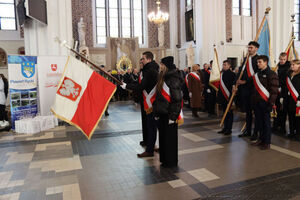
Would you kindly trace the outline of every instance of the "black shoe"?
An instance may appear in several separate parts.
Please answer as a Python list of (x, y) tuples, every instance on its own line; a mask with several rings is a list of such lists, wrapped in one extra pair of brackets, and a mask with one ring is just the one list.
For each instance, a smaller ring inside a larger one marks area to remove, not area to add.
[(258, 134), (257, 133), (253, 133), (250, 138), (250, 141), (256, 141), (258, 137)]
[(223, 128), (222, 130), (217, 132), (218, 134), (222, 134), (226, 132), (226, 129)]
[(226, 130), (228, 131), (224, 132), (224, 135), (231, 135), (232, 133), (232, 131), (230, 130)]
[(105, 112), (105, 116), (109, 116), (109, 113), (107, 112)]
[(246, 137), (251, 136), (251, 133), (249, 133), (247, 131), (243, 132), (243, 133), (238, 135), (238, 137)]

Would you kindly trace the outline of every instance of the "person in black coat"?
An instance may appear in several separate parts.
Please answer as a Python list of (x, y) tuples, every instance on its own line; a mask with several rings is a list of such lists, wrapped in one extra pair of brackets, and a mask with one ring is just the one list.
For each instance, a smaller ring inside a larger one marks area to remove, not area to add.
[[(287, 91), (286, 80), (287, 74), (291, 66), (289, 61), (287, 61), (288, 58), (286, 53), (282, 52), (279, 57), (279, 60), (277, 72), (279, 80), (279, 93), (275, 103), (276, 106), (277, 116), (274, 120), (273, 127), (272, 131), (277, 132), (277, 130), (279, 134), (286, 134), (286, 128), (287, 108), (288, 107), (285, 100), (283, 99), (287, 98)], [(280, 127), (279, 131), (278, 127)]]
[[(219, 89), (217, 95), (217, 102), (221, 105), (223, 112), (224, 113), (225, 113), (227, 106), (228, 102), (229, 102), (232, 91), (232, 88), (235, 83), (236, 76), (234, 72), (232, 71), (231, 64), (229, 60), (225, 60), (224, 62), (223, 60), (223, 67), (220, 82)], [(224, 121), (224, 126), (222, 130), (218, 132), (219, 134), (230, 135), (232, 132), (233, 116), (233, 112), (231, 108), (228, 112)]]
[[(127, 89), (135, 91), (141, 94), (144, 90), (148, 95), (153, 90), (157, 83), (158, 73), (159, 67), (157, 63), (153, 60), (153, 54), (148, 51), (143, 53), (142, 57), (142, 61), (144, 65), (143, 67), (142, 76), (143, 77), (140, 83), (139, 84), (135, 83), (128, 84), (124, 83), (120, 86), (124, 89)], [(137, 155), (139, 158), (146, 157), (152, 157), (153, 155), (156, 138), (157, 130), (156, 122), (153, 115), (152, 111), (153, 109), (151, 104), (148, 109), (144, 108), (146, 112), (147, 130), (148, 132), (146, 148), (146, 151), (142, 153)], [(145, 104), (146, 103), (144, 99), (144, 106)]]
[(203, 93), (205, 104), (205, 110), (208, 112), (209, 116), (214, 116), (215, 114), (216, 95), (216, 91), (211, 87), (209, 83), (210, 77), (210, 71), (211, 69), (212, 61), (211, 61), (209, 66), (208, 64), (204, 65), (204, 69), (202, 71), (203, 77), (204, 89)]
[[(243, 109), (246, 113), (246, 127), (245, 131), (241, 134), (240, 133), (239, 137), (251, 136), (252, 129), (253, 107), (251, 104), (251, 97), (253, 89), (252, 78), (252, 77), (258, 70), (257, 60), (258, 54), (257, 56), (257, 51), (260, 45), (256, 42), (252, 41), (248, 43), (248, 48), (249, 60), (251, 59), (252, 67), (253, 71), (251, 75), (250, 71), (248, 71), (246, 65), (241, 80), (237, 81), (238, 86), (240, 103), (243, 107)], [(239, 70), (238, 75), (237, 73), (237, 78), (239, 77), (245, 64), (247, 59), (245, 58), (243, 63)], [(257, 135), (258, 126), (258, 122), (256, 120), (255, 122), (255, 126), (254, 135)]]
[[(300, 88), (300, 60), (293, 60), (291, 64), (291, 71), (289, 71), (288, 76), (291, 85), (293, 86), (288, 86), (288, 81), (287, 84), (288, 88), (287, 93), (287, 98), (285, 99), (286, 103), (283, 104), (288, 104), (288, 110), (289, 126), (290, 132), (288, 136), (290, 138), (300, 139)], [(297, 92), (295, 96), (294, 90)], [(298, 92), (298, 97), (297, 95)]]
[(161, 71), (159, 75), (156, 94), (156, 98), (153, 104), (153, 112), (156, 118), (158, 118), (159, 139), (160, 155), (160, 161), (162, 164), (162, 166), (168, 167), (172, 167), (177, 166), (178, 160), (178, 125), (177, 120), (180, 114), (182, 107), (182, 97), (181, 86), (183, 81), (173, 62), (174, 58), (172, 56), (168, 56), (161, 60)]

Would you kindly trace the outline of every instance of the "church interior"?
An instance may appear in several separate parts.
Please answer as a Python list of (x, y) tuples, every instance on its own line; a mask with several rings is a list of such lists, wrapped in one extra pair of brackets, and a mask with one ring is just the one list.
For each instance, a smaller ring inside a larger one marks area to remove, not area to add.
[[(145, 200), (161, 199), (172, 200), (286, 200), (300, 200), (300, 79), (296, 82), (300, 64), (297, 52), (300, 52), (300, 0), (0, 0), (0, 200), (108, 200), (112, 199)], [(180, 76), (179, 100), (176, 118), (172, 118), (170, 113), (175, 100), (175, 78), (168, 82), (167, 74), (173, 70)], [(159, 112), (163, 105), (158, 102), (161, 95), (169, 107), (166, 115)], [(251, 94), (243, 95), (243, 84), (251, 84)], [(234, 77), (229, 85), (224, 78), (227, 69)], [(166, 160), (175, 154), (175, 164), (169, 167)], [(283, 78), (283, 63), (289, 63)], [(226, 99), (219, 101), (219, 95)], [(157, 74), (151, 77), (149, 72)], [(194, 96), (199, 93), (199, 100)], [(193, 90), (195, 84), (199, 89)], [(200, 105), (195, 106), (196, 99)], [(150, 81), (153, 86), (149, 89)]]

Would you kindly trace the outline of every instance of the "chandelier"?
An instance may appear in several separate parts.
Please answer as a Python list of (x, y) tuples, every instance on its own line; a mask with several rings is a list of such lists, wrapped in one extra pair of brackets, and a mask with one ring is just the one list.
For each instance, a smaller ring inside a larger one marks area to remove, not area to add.
[(159, 25), (167, 21), (168, 21), (169, 17), (169, 14), (167, 13), (162, 12), (160, 9), (160, 4), (161, 4), (160, 0), (158, 0), (156, 1), (157, 7), (157, 12), (155, 13), (154, 11), (148, 14), (148, 17), (149, 21)]

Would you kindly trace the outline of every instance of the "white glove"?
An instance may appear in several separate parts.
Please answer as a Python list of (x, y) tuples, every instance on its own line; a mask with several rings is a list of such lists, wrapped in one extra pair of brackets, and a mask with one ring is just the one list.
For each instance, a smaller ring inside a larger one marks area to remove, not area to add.
[(190, 91), (189, 96), (191, 99), (192, 97), (192, 93)]
[(128, 84), (124, 83), (121, 85), (120, 85), (122, 89), (123, 87), (124, 91), (126, 89), (126, 85)]
[(174, 121), (169, 119), (169, 124), (174, 124), (176, 122)]
[(297, 102), (296, 106), (299, 107), (300, 107), (300, 101), (297, 101)]
[(207, 93), (211, 93), (211, 90), (209, 89), (207, 89)]
[(281, 87), (278, 88), (279, 94), (281, 91)]
[(159, 117), (154, 117), (154, 118), (157, 122), (159, 119)]
[(279, 100), (281, 105), (282, 103), (283, 105), (283, 98), (281, 98)]

